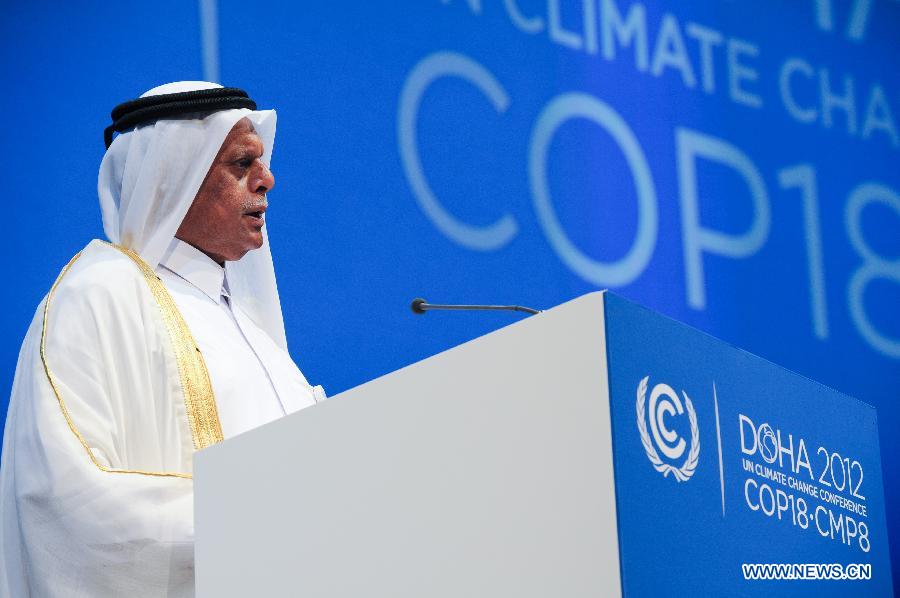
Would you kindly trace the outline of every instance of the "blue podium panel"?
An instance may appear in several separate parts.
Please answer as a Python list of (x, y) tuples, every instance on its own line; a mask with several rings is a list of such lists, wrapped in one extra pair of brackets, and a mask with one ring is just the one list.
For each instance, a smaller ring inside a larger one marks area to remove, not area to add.
[[(626, 596), (687, 595), (702, 592), (712, 595), (892, 595), (892, 586), (876, 414), (873, 407), (608, 293), (605, 300), (614, 455), (623, 590)], [(759, 579), (773, 576), (788, 577), (781, 580)]]

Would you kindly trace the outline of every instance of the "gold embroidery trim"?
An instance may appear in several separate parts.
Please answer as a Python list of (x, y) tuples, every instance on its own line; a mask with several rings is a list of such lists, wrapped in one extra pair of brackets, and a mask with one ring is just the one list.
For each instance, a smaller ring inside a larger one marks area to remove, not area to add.
[(223, 435), (210, 379), (203, 357), (188, 327), (169, 292), (152, 268), (135, 251), (110, 243), (106, 243), (129, 257), (140, 269), (161, 311), (176, 356), (194, 447), (198, 450), (222, 441)]
[[(214, 396), (205, 362), (183, 318), (167, 290), (155, 272), (133, 251), (113, 244), (103, 242), (128, 256), (140, 269), (161, 311), (175, 354), (194, 446), (198, 450), (221, 441), (223, 437)], [(40, 348), (40, 354), (46, 375), (68, 426), (85, 449), (92, 463), (102, 471), (112, 473), (128, 473), (163, 477), (192, 478), (192, 474), (176, 472), (158, 472), (109, 468), (99, 462), (85, 439), (75, 425), (57, 386), (46, 356), (46, 342), (50, 304), (56, 288), (72, 266), (81, 256), (80, 251), (64, 267), (49, 291), (44, 307)]]

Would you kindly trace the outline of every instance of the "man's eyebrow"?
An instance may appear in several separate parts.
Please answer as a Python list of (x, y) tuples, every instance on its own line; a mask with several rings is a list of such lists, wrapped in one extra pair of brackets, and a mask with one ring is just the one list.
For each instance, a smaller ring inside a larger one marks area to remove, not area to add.
[(225, 154), (230, 160), (243, 158), (244, 157), (259, 157), (264, 153), (264, 148), (260, 148), (252, 145), (247, 145), (234, 148)]

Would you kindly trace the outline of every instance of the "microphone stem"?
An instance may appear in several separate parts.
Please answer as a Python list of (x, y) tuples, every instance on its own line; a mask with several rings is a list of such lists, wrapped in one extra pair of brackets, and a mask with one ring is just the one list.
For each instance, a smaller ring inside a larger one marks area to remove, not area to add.
[(432, 309), (447, 310), (491, 310), (518, 311), (534, 315), (540, 313), (540, 310), (518, 305), (454, 305), (421, 303), (420, 308), (424, 310)]

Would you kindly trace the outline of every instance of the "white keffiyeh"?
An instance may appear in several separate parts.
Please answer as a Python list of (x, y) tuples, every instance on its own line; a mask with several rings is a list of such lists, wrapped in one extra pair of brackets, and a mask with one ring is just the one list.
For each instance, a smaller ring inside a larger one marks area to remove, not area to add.
[[(264, 153), (261, 160), (269, 166), (276, 129), (275, 110), (253, 111), (242, 108), (217, 112), (203, 118), (162, 119), (117, 136), (106, 153), (101, 164), (98, 187), (104, 230), (110, 241), (136, 251), (152, 268), (156, 268), (180, 225), (227, 135), (241, 118), (248, 118), (263, 141)], [(281, 308), (267, 234), (264, 226), (262, 248), (247, 253), (240, 261), (226, 263), (230, 292), (259, 327), (266, 331), (280, 347), (287, 349)], [(203, 82), (179, 82), (158, 86), (140, 97), (222, 87), (216, 84)]]

